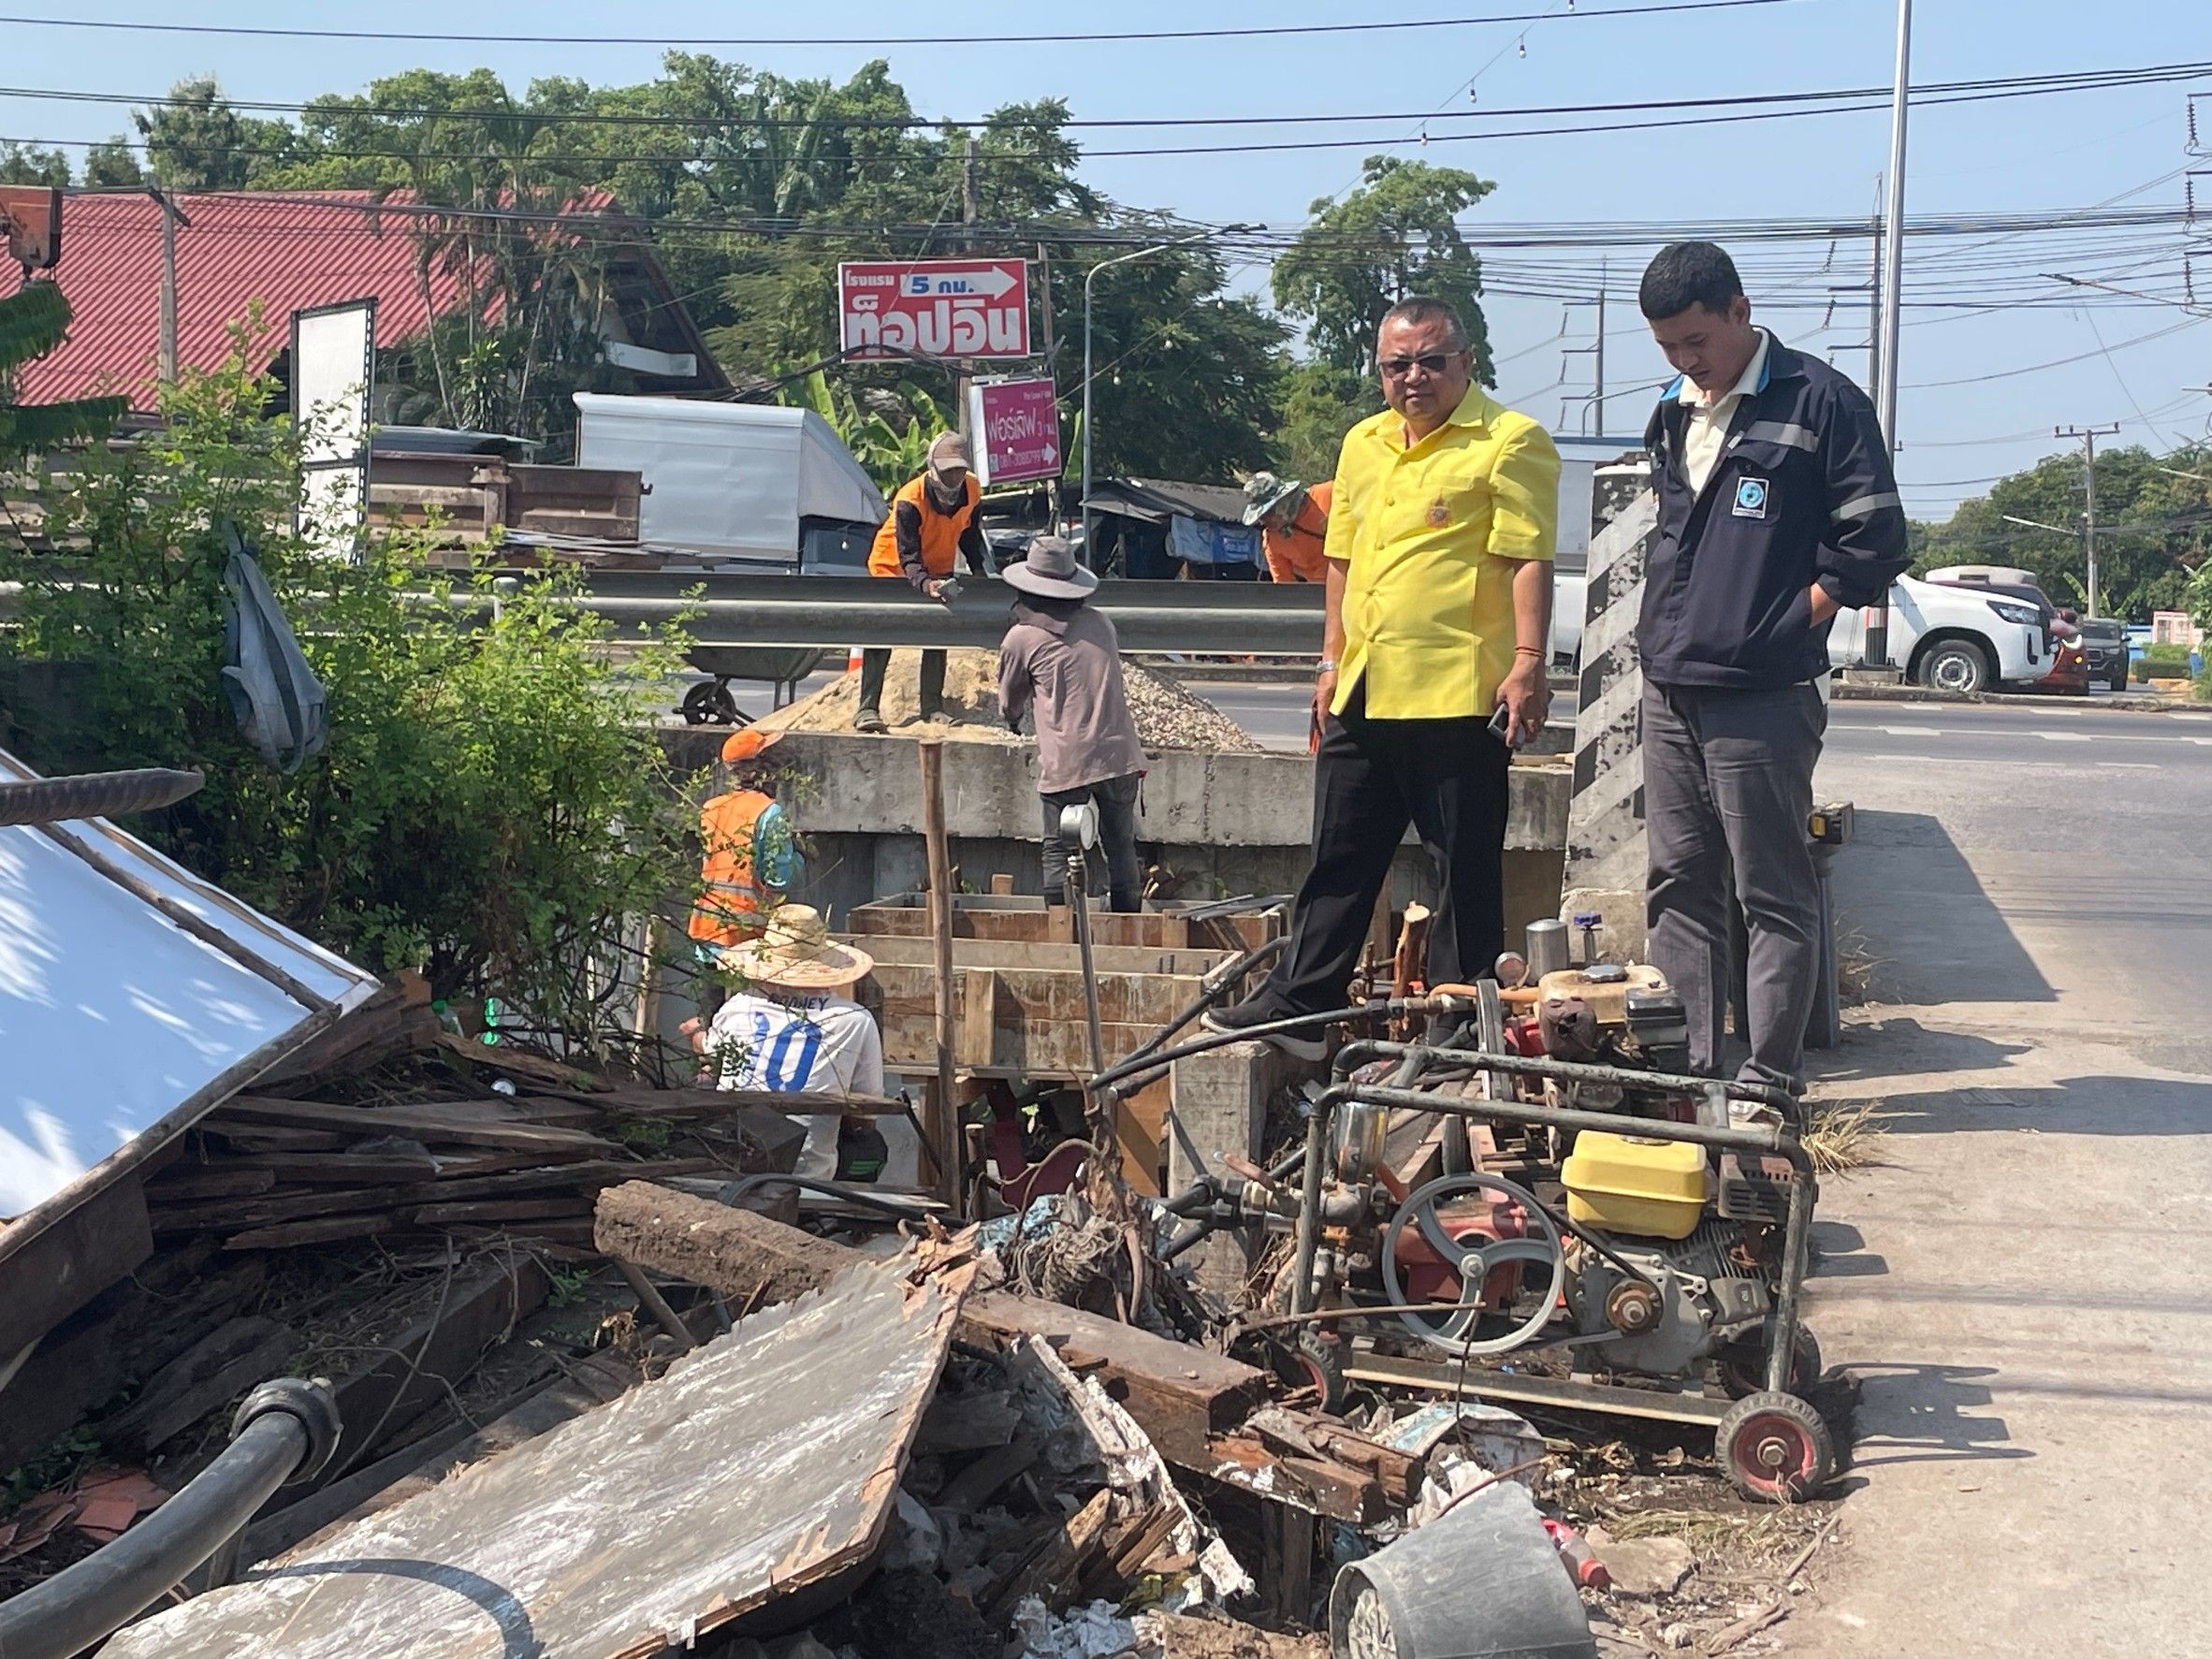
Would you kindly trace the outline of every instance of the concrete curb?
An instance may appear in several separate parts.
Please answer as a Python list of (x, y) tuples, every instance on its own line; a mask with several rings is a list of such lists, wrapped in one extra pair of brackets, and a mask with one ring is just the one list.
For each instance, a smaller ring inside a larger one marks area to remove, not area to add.
[(1924, 704), (2047, 706), (2130, 712), (2152, 712), (2212, 717), (2212, 706), (2165, 698), (2155, 694), (2129, 694), (2101, 697), (2010, 692), (1957, 693), (1925, 687), (1849, 685), (1839, 680), (1831, 683), (1831, 697), (1836, 701)]

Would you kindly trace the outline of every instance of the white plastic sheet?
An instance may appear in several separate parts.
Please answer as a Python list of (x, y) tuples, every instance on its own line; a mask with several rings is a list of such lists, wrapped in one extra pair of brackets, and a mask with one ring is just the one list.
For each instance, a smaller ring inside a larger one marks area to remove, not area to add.
[[(53, 1199), (145, 1136), (251, 1055), (301, 1031), (313, 1011), (275, 982), (202, 941), (36, 826), (0, 827), (0, 1216), (21, 1215)], [(60, 827), (342, 1011), (356, 1007), (376, 989), (375, 978), (258, 913), (103, 821), (80, 821)], [(0, 780), (36, 777), (26, 765), (0, 750)]]

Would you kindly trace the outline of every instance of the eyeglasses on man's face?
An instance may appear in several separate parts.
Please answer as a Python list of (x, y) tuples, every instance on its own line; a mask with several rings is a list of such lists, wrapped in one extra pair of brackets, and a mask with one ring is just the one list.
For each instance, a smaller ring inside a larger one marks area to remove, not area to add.
[(1403, 356), (1381, 359), (1378, 368), (1383, 377), (1393, 380), (1404, 378), (1417, 367), (1429, 375), (1443, 375), (1459, 353), (1455, 352), (1438, 352), (1411, 356)]

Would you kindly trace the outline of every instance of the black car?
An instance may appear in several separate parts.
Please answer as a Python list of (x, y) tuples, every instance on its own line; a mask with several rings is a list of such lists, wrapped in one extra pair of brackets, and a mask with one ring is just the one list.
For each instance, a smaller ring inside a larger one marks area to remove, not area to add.
[(2082, 618), (2075, 624), (2092, 688), (2103, 687), (2117, 692), (2126, 690), (2130, 669), (2130, 650), (2124, 623), (2113, 618)]

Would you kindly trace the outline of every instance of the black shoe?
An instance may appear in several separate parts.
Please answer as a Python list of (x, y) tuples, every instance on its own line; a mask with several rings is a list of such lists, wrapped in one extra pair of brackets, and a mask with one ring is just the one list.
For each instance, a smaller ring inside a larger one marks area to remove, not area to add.
[(852, 730), (859, 733), (880, 735), (886, 733), (888, 728), (880, 712), (874, 709), (863, 707), (854, 716)]
[(1252, 1028), (1288, 1017), (1293, 1011), (1269, 1003), (1261, 994), (1227, 1007), (1210, 1010), (1200, 1017), (1203, 1028), (1222, 1035), (1241, 1035), (1251, 1032), (1255, 1040), (1268, 1041), (1290, 1056), (1317, 1063), (1327, 1056), (1325, 1026), (1319, 1023), (1296, 1030), (1278, 1032), (1255, 1032)]

